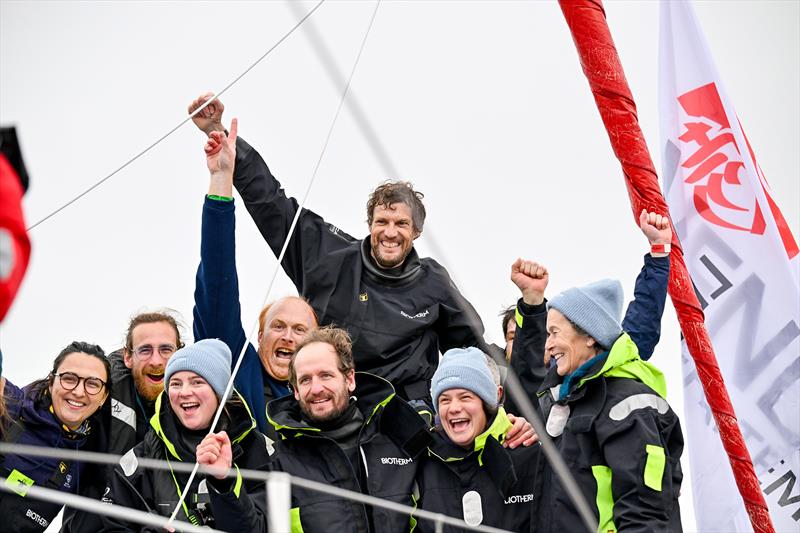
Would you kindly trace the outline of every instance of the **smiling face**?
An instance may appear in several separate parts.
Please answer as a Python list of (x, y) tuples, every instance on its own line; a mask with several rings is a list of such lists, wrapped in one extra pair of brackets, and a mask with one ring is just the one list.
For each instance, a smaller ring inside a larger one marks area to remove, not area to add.
[[(124, 360), (125, 366), (131, 369), (137, 393), (147, 401), (154, 401), (164, 388), (163, 380), (166, 363), (178, 344), (177, 334), (173, 326), (166, 322), (161, 321), (157, 322), (139, 324), (132, 330), (132, 351), (125, 349)], [(149, 355), (146, 348), (150, 346)], [(145, 355), (137, 355), (138, 351)]]
[(192, 430), (204, 429), (209, 427), (219, 403), (217, 396), (212, 388), (202, 376), (190, 371), (180, 371), (172, 375), (168, 384), (168, 394), (170, 405), (182, 425), (186, 428)]
[(297, 345), (306, 335), (310, 331), (316, 327), (316, 322), (312, 308), (304, 301), (295, 297), (288, 297), (273, 303), (266, 316), (258, 337), (259, 345), (258, 353), (261, 361), (268, 374), (277, 380), (284, 381), (288, 380), (288, 371), (289, 363)]
[(557, 371), (560, 376), (568, 375), (574, 371), (597, 354), (596, 342), (592, 337), (578, 333), (566, 317), (556, 309), (549, 309), (547, 319), (547, 338), (545, 348), (546, 360), (555, 359), (557, 366)]
[(374, 208), (370, 230), (370, 243), (372, 256), (380, 267), (389, 269), (401, 265), (412, 248), (413, 242), (419, 235), (413, 224), (411, 208), (404, 203), (397, 202), (388, 207), (379, 205)]
[[(49, 386), (49, 390), (55, 415), (62, 423), (71, 429), (77, 429), (89, 417), (97, 411), (106, 399), (108, 395), (107, 387), (103, 387), (98, 394), (93, 395), (87, 394), (85, 387), (85, 380), (81, 379), (76, 387), (71, 390), (66, 390), (61, 384), (61, 380), (54, 376)], [(55, 374), (72, 373), (81, 378), (98, 378), (104, 382), (108, 383), (108, 377), (104, 364), (97, 357), (81, 352), (76, 352), (67, 356), (56, 370)]]
[(295, 388), (294, 395), (305, 415), (314, 422), (323, 422), (334, 419), (340, 415), (347, 409), (350, 395), (355, 389), (354, 371), (350, 370), (346, 374), (342, 373), (338, 366), (338, 359), (335, 349), (329, 344), (321, 342), (313, 342), (302, 347), (295, 357), (294, 366), (297, 382)]
[(438, 400), (438, 411), (441, 424), (448, 437), (457, 445), (468, 449), (472, 447), (476, 437), (486, 430), (487, 419), (482, 400), (474, 392), (461, 388), (453, 388), (441, 393)]

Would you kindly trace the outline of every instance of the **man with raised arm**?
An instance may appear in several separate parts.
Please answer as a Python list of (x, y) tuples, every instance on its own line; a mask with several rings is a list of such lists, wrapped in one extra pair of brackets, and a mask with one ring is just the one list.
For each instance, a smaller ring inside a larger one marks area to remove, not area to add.
[[(362, 240), (351, 237), (313, 212), (303, 208), (282, 262), (283, 269), (316, 312), (321, 325), (334, 324), (347, 330), (353, 341), (353, 354), (359, 371), (367, 371), (388, 379), (404, 399), (429, 401), (430, 381), (438, 363), (439, 353), (455, 347), (476, 345), (485, 351), (489, 350), (482, 338), (483, 326), (478, 315), (455, 286), (446, 270), (433, 259), (418, 257), (412, 242), (421, 235), (425, 218), (422, 195), (407, 182), (389, 182), (376, 187), (367, 202), (367, 218), (370, 235)], [(239, 137), (237, 144), (234, 183), (254, 221), (276, 256), (280, 253), (299, 205), (295, 199), (287, 196), (259, 154)], [(223, 104), (216, 99), (193, 118), (196, 125), (209, 136), (213, 131), (224, 132), (222, 122)], [(191, 102), (189, 113), (193, 112), (212, 97), (208, 93)]]
[(272, 400), (290, 394), (288, 383), (289, 362), (297, 345), (307, 333), (318, 326), (313, 309), (304, 299), (293, 296), (282, 298), (266, 306), (259, 315), (258, 348), (248, 342), (242, 323), (235, 253), (235, 208), (233, 196), (233, 171), (236, 147), (236, 120), (234, 119), (229, 137), (221, 136), (213, 139), (213, 147), (206, 146), (206, 155), (210, 176), (209, 189), (203, 205), (201, 246), (201, 261), (197, 269), (193, 328), (195, 340), (218, 338), (228, 345), (233, 355), (233, 368), (246, 343), (242, 364), (235, 378), (235, 387), (250, 407), (259, 429), (274, 441), (278, 435), (266, 419), (266, 405)]

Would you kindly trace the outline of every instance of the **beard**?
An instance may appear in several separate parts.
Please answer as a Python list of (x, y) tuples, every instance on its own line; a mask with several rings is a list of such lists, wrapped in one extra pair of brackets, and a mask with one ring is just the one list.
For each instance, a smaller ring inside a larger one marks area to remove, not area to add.
[(326, 423), (339, 417), (349, 408), (349, 394), (345, 392), (342, 396), (334, 397), (334, 405), (330, 410), (323, 414), (316, 414), (309, 408), (310, 402), (305, 400), (299, 402), (301, 410), (304, 416), (309, 420), (316, 423)]
[(153, 383), (147, 378), (147, 374), (158, 373), (164, 374), (164, 366), (141, 366), (138, 370), (133, 372), (133, 377), (136, 390), (140, 397), (149, 402), (153, 402), (164, 389), (163, 378), (161, 383)]

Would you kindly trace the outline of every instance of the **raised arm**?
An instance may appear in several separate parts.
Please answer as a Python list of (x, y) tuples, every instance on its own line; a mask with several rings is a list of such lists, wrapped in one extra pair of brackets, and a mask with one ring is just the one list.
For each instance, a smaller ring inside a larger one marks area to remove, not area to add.
[[(543, 265), (529, 260), (517, 259), (511, 266), (511, 279), (521, 292), (521, 297), (517, 304), (515, 320), (517, 325), (510, 363), (510, 367), (517, 375), (525, 393), (536, 403), (533, 399), (546, 374), (545, 350), (547, 313), (544, 295), (549, 279), (549, 273)], [(507, 411), (517, 413), (519, 409), (510, 394), (505, 404)]]
[[(296, 213), (299, 208), (298, 202), (292, 197), (287, 197), (281, 186), (257, 151), (239, 137), (236, 143), (236, 160), (233, 177), (233, 183), (260, 232), (277, 258), (279, 256)], [(310, 212), (304, 212), (295, 231), (284, 256), (282, 266), (301, 294), (304, 288), (303, 264), (309, 264), (315, 260), (321, 247), (319, 243), (323, 232), (327, 231), (327, 226), (322, 219)], [(224, 105), (216, 99), (193, 118), (195, 125), (208, 135), (223, 133), (222, 116)], [(193, 101), (189, 108), (190, 113), (197, 109), (212, 97), (207, 93)]]
[(660, 330), (667, 292), (669, 273), (669, 245), (673, 236), (668, 217), (643, 210), (640, 214), (640, 228), (648, 240), (652, 250), (650, 254), (645, 255), (643, 268), (637, 278), (634, 290), (634, 298), (628, 306), (622, 325), (624, 330), (629, 333), (639, 350), (640, 357), (646, 360), (651, 356), (660, 338)]

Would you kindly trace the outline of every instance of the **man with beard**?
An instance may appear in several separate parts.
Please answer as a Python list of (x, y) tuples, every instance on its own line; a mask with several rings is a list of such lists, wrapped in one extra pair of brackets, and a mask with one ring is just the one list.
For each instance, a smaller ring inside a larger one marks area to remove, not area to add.
[[(412, 242), (422, 234), (426, 212), (422, 201), (423, 195), (406, 182), (387, 182), (377, 187), (367, 201), (368, 238), (355, 239), (310, 210), (302, 210), (282, 261), (283, 269), (316, 312), (321, 325), (335, 324), (347, 330), (353, 341), (353, 355), (359, 371), (367, 371), (388, 379), (404, 399), (429, 401), (430, 379), (438, 364), (440, 350), (476, 345), (488, 353), (489, 348), (482, 339), (483, 326), (477, 313), (456, 288), (445, 268), (431, 258), (419, 258)], [(280, 254), (299, 206), (295, 199), (287, 196), (259, 154), (239, 137), (237, 141), (233, 183), (263, 236), (276, 256)], [(217, 99), (193, 117), (195, 124), (208, 135), (225, 133), (222, 123), (223, 104)], [(211, 97), (209, 93), (193, 101), (188, 112), (193, 113)]]
[(163, 380), (166, 362), (175, 351), (183, 346), (178, 325), (176, 319), (167, 312), (148, 312), (136, 315), (130, 321), (126, 336), (125, 347), (110, 354), (111, 372), (114, 385), (111, 394), (112, 430), (109, 446), (109, 453), (124, 454), (142, 440), (149, 426), (148, 422), (154, 413), (154, 401), (164, 388)]
[(210, 176), (209, 189), (204, 201), (201, 228), (201, 260), (197, 270), (193, 329), (195, 340), (217, 338), (226, 343), (233, 353), (232, 368), (247, 342), (240, 368), (235, 378), (236, 389), (248, 404), (260, 430), (274, 442), (278, 435), (266, 419), (266, 406), (271, 400), (290, 394), (288, 385), (289, 363), (297, 345), (310, 330), (317, 328), (317, 320), (313, 310), (304, 299), (296, 297), (285, 297), (266, 306), (259, 315), (258, 348), (249, 343), (242, 325), (235, 248), (235, 207), (232, 195), (233, 165), (235, 156), (236, 122), (234, 118), (230, 137), (215, 134), (208, 138), (205, 150)]
[[(412, 495), (418, 455), (430, 439), (425, 422), (406, 402), (396, 396), (391, 383), (375, 375), (355, 371), (351, 343), (347, 333), (342, 329), (326, 327), (311, 332), (298, 346), (289, 368), (289, 379), (295, 394), (272, 401), (268, 407), (268, 418), (283, 438), (275, 442), (275, 451), (271, 458), (271, 469), (412, 506)], [(408, 530), (410, 517), (348, 500), (340, 499), (292, 485), (292, 531), (317, 532), (394, 532)]]

